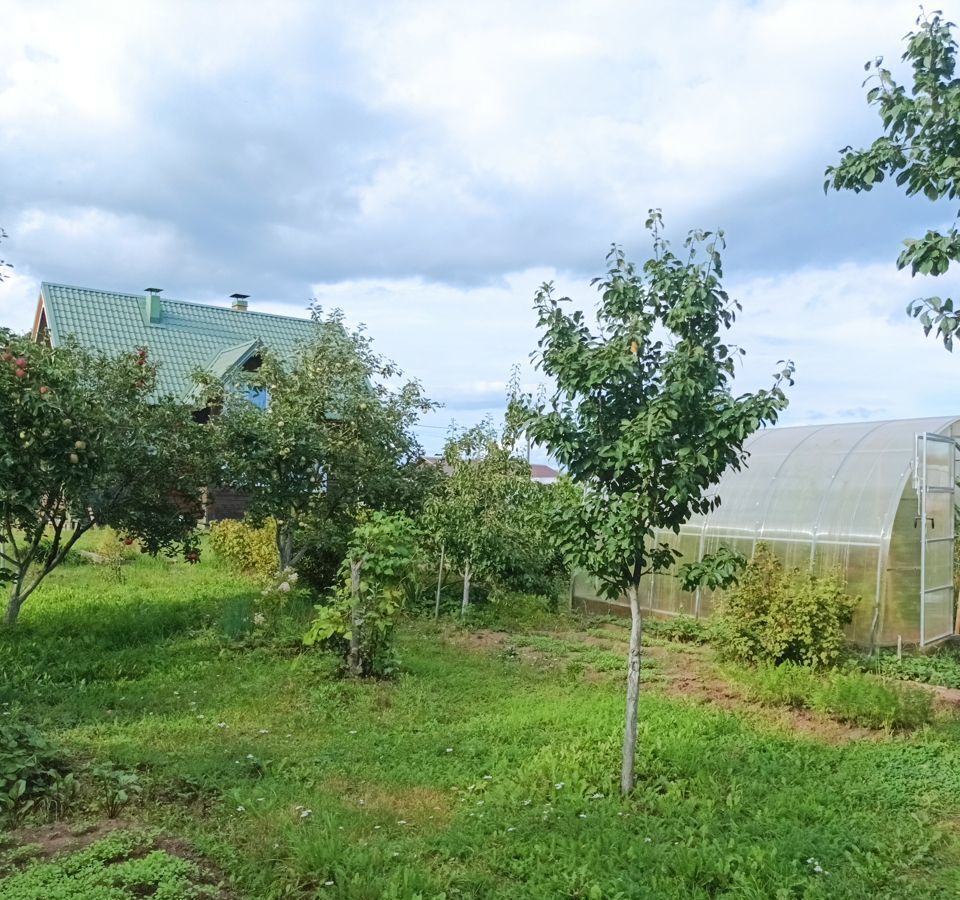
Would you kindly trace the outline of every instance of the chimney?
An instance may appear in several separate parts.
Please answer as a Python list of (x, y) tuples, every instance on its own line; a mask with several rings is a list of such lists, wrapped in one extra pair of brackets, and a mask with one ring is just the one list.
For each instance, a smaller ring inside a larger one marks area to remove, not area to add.
[(231, 308), (236, 311), (247, 311), (248, 307), (248, 302), (249, 295), (239, 293), (235, 293), (230, 295), (232, 302), (233, 300)]
[(152, 324), (158, 323), (161, 317), (159, 293), (163, 292), (161, 288), (151, 287), (144, 289), (145, 297), (145, 317), (148, 322)]

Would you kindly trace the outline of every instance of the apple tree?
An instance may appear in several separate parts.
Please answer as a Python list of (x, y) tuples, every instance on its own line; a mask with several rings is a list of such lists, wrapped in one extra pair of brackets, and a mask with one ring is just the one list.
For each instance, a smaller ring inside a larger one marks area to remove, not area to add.
[(246, 391), (210, 384), (211, 401), (220, 411), (210, 421), (222, 467), (216, 480), (243, 495), (247, 501), (246, 515), (254, 522), (274, 519), (281, 570), (297, 565), (305, 554), (338, 538), (349, 537), (361, 508), (403, 512), (415, 502), (421, 480), (428, 476), (420, 462), (421, 451), (411, 429), (421, 414), (433, 406), (415, 380), (404, 381), (398, 368), (375, 352), (363, 329), (349, 330), (339, 310), (326, 317), (316, 305), (312, 311), (315, 329), (292, 359), (282, 359), (264, 350), (259, 368), (246, 377), (245, 386), (268, 396), (265, 409), (249, 401)]
[(201, 511), (200, 500), (207, 475), (204, 429), (194, 421), (189, 408), (171, 399), (153, 397), (157, 374), (144, 349), (113, 357), (91, 353), (69, 342), (54, 348), (0, 330), (0, 578), (10, 586), (5, 621), (13, 626), (25, 601), (87, 531), (96, 526), (110, 526), (151, 553), (183, 549), (190, 561), (197, 560), (194, 530)]
[(616, 246), (609, 252), (607, 273), (594, 281), (601, 293), (594, 326), (581, 310), (569, 310), (546, 283), (534, 299), (542, 333), (535, 361), (554, 386), (546, 398), (518, 397), (522, 425), (532, 440), (547, 448), (581, 489), (560, 506), (554, 524), (566, 559), (595, 578), (603, 594), (612, 599), (628, 597), (632, 623), (627, 666), (627, 695), (621, 788), (625, 794), (633, 788), (640, 673), (641, 622), (638, 590), (643, 577), (672, 569), (676, 552), (656, 537), (657, 530), (677, 530), (693, 514), (713, 510), (721, 499), (707, 492), (727, 468), (738, 469), (745, 461), (744, 440), (764, 424), (774, 422), (788, 403), (782, 387), (791, 381), (793, 366), (786, 362), (769, 389), (737, 395), (733, 393), (734, 366), (742, 351), (722, 340), (740, 307), (720, 286), (722, 233), (692, 232), (685, 243), (686, 253), (678, 257), (661, 235), (661, 215), (655, 209), (646, 223), (653, 235), (653, 257), (639, 268)]

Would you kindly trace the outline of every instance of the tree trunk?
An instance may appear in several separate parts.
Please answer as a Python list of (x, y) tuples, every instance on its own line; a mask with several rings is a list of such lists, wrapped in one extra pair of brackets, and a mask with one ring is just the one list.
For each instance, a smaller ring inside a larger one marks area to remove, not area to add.
[(631, 630), (628, 656), (626, 713), (622, 760), (621, 793), (625, 795), (631, 792), (634, 786), (635, 753), (637, 740), (639, 691), (640, 685), (641, 637), (642, 631), (638, 586), (635, 582), (628, 589), (631, 614)]
[(10, 598), (5, 615), (5, 625), (12, 626), (16, 623), (22, 604), (22, 600), (18, 593), (13, 593)]
[(441, 544), (441, 553), (435, 602), (435, 619), (438, 619), (440, 608), (441, 590), (444, 566), (445, 546)]
[(469, 557), (465, 563), (463, 574), (463, 590), (461, 610), (461, 617), (465, 616), (470, 600), (470, 582), (471, 574)]
[(351, 633), (348, 660), (348, 669), (353, 676), (362, 676), (360, 637), (360, 630), (362, 623), (362, 616), (360, 606), (360, 579), (361, 565), (359, 561), (351, 561), (351, 593), (353, 602), (351, 614)]

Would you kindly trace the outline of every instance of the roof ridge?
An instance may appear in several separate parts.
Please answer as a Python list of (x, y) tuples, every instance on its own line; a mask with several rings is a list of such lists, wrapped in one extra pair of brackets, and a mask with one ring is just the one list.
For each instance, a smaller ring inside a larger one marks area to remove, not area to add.
[[(294, 316), (248, 309), (243, 311), (233, 309), (227, 306), (160, 296), (160, 302), (200, 308), (206, 310), (217, 310), (227, 313), (234, 313), (246, 316), (264, 317), (298, 322), (311, 323), (313, 319), (306, 317)], [(45, 286), (123, 297), (134, 299), (143, 299), (144, 293), (131, 293), (120, 291), (114, 291), (56, 282), (41, 281), (41, 289)]]

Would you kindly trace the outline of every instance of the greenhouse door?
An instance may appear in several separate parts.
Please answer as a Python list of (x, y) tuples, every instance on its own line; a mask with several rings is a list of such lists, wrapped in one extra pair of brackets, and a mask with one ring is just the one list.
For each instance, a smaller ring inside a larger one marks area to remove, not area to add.
[(925, 645), (952, 634), (954, 630), (953, 605), (954, 598), (953, 577), (954, 545), (954, 498), (956, 475), (956, 442), (951, 438), (933, 434), (918, 434), (917, 439), (917, 456), (916, 465), (919, 514), (918, 519), (921, 532), (920, 644)]

